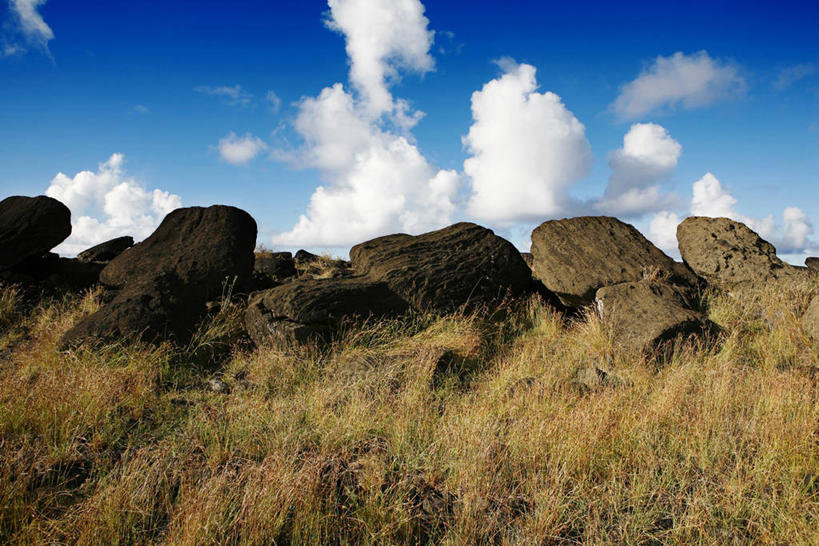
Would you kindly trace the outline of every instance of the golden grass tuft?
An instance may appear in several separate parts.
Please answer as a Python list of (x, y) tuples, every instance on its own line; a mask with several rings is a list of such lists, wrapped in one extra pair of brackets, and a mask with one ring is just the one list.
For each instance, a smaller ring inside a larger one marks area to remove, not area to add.
[[(187, 347), (122, 344), (93, 351), (56, 352), (57, 339), (80, 317), (98, 306), (99, 293), (46, 301), (26, 311), (12, 288), (0, 295), (1, 347), (6, 347), (0, 370), (0, 543), (159, 544), (583, 544), (587, 543), (816, 544), (819, 538), (819, 350), (798, 322), (817, 286), (816, 281), (747, 294), (708, 294), (704, 301), (711, 319), (722, 327), (720, 343), (710, 346), (682, 345), (664, 362), (617, 348), (594, 312), (569, 320), (537, 299), (511, 303), (499, 313), (423, 315), (345, 326), (339, 338), (330, 345), (249, 347), (241, 338), (241, 309), (226, 297)], [(577, 372), (596, 365), (623, 380), (593, 389), (577, 389)], [(227, 390), (212, 391), (208, 379), (224, 381)]]

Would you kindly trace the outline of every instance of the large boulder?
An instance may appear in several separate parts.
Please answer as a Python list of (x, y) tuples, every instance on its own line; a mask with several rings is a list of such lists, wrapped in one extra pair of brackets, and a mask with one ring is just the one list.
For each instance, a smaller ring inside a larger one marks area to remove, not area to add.
[(744, 224), (727, 218), (689, 217), (677, 227), (677, 237), (682, 258), (687, 265), (710, 284), (724, 289), (743, 288), (759, 288), (768, 283), (780, 280), (797, 280), (807, 278), (807, 269), (789, 265), (778, 258), (774, 246), (762, 238)]
[(87, 263), (94, 262), (109, 262), (134, 245), (134, 239), (130, 236), (123, 236), (101, 243), (81, 252), (77, 256), (77, 260)]
[(54, 253), (48, 253), (43, 255), (33, 256), (7, 270), (0, 271), (0, 280), (13, 284), (27, 285), (50, 289), (71, 290), (81, 290), (89, 288), (98, 283), (99, 275), (105, 264), (93, 262), (87, 263), (71, 258), (63, 258)]
[(813, 338), (819, 344), (819, 294), (813, 298), (813, 299), (802, 319), (802, 323), (805, 329)]
[(256, 223), (250, 215), (243, 210), (229, 206), (217, 205), (206, 208), (199, 207), (181, 208), (168, 214), (157, 229), (150, 237), (119, 255), (104, 268), (100, 276), (101, 283), (113, 288), (121, 288), (131, 282), (174, 272), (182, 285), (201, 285), (204, 292), (220, 291), (226, 279), (237, 276), (240, 283), (251, 278), (254, 262), (254, 250), (257, 228)]
[(206, 303), (222, 294), (226, 283), (234, 279), (244, 282), (250, 279), (253, 267), (257, 223), (247, 213), (234, 207), (213, 206), (208, 208), (197, 207), (178, 209), (170, 213), (148, 239), (126, 251), (108, 264), (100, 275), (102, 283), (119, 290), (112, 299), (95, 313), (81, 320), (63, 339), (63, 347), (75, 346), (83, 342), (109, 342), (139, 336), (146, 342), (170, 338), (183, 343), (188, 340), (206, 309)]
[(333, 332), (344, 318), (384, 317), (405, 312), (408, 308), (406, 303), (389, 289), (386, 283), (359, 277), (335, 279), (301, 279), (270, 289), (250, 294), (244, 321), (249, 334), (258, 345), (272, 338), (301, 342), (324, 336)]
[(702, 336), (715, 330), (715, 326), (701, 313), (690, 308), (685, 297), (678, 287), (662, 282), (641, 281), (617, 284), (599, 289), (596, 294), (597, 309), (604, 323), (612, 329), (615, 343), (622, 347), (644, 351), (658, 348), (677, 339), (692, 336)]
[(634, 227), (615, 218), (598, 216), (546, 221), (532, 232), (533, 269), (535, 276), (567, 306), (576, 307), (592, 304), (599, 288), (620, 283), (639, 281), (648, 276), (665, 278), (678, 285), (694, 288), (697, 284), (696, 276), (682, 264), (674, 261), (651, 243)]
[(378, 238), (354, 246), (350, 252), (351, 263), (357, 273), (386, 283), (389, 288), (418, 311), (449, 312), (465, 306), (475, 306), (499, 300), (507, 296), (516, 297), (532, 289), (531, 272), (518, 251), (511, 243), (497, 236), (490, 230), (471, 223), (459, 223), (443, 229), (416, 236), (397, 234)]
[(809, 257), (805, 259), (805, 264), (807, 268), (815, 272), (819, 272), (819, 257)]
[(9, 268), (18, 264), (29, 258), (44, 255), (67, 238), (71, 233), (70, 211), (64, 204), (52, 198), (44, 196), (33, 197), (13, 196), (0, 201), (0, 270)]

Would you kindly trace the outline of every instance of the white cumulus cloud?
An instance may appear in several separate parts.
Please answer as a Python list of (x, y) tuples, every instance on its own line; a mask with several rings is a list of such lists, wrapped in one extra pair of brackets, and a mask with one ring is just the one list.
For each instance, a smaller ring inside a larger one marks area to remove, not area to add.
[(346, 40), (346, 49), (350, 62), (350, 82), (361, 97), (361, 106), (370, 114), (376, 117), (402, 106), (394, 101), (388, 86), (400, 78), (399, 70), (413, 71), (421, 74), (434, 70), (434, 61), (429, 52), (435, 33), (427, 29), (429, 21), (424, 15), (424, 5), (418, 0), (328, 0), (329, 12), (326, 24), (329, 28), (343, 34)]
[(181, 197), (158, 189), (148, 190), (134, 179), (126, 175), (123, 167), (124, 155), (116, 153), (105, 162), (100, 164), (97, 172), (82, 171), (71, 177), (62, 173), (56, 174), (45, 194), (62, 202), (70, 209), (72, 216), (72, 235), (54, 251), (59, 253), (74, 255), (94, 245), (119, 236), (132, 235), (136, 241), (143, 239), (152, 233), (167, 213), (182, 206)]
[(539, 93), (535, 67), (505, 59), (499, 63), (505, 74), (486, 84), (472, 95), (473, 124), (462, 142), (471, 156), (464, 163), (465, 174), (471, 179), (472, 192), (467, 211), (476, 219), (507, 224), (520, 221), (538, 221), (564, 212), (571, 207), (569, 189), (588, 173), (593, 158), (585, 133), (585, 127), (565, 106), (559, 96), (551, 92)]
[(379, 128), (357, 111), (355, 100), (339, 83), (323, 90), (319, 97), (303, 99), (295, 126), (307, 143), (296, 159), (304, 166), (318, 168), (330, 184), (316, 189), (311, 198), (308, 209), (291, 231), (280, 235), (274, 240), (278, 244), (292, 246), (348, 246), (376, 236), (398, 231), (416, 233), (440, 227), (450, 222), (455, 206), (453, 199), (457, 189), (459, 178), (456, 172), (435, 169), (406, 137)]
[(713, 59), (705, 50), (689, 55), (678, 52), (668, 57), (658, 56), (650, 66), (646, 67), (636, 79), (622, 86), (620, 93), (611, 106), (612, 111), (623, 119), (634, 119), (656, 110), (672, 108), (679, 106), (689, 109), (706, 106), (722, 99), (742, 94), (748, 87), (736, 64)]
[(668, 132), (664, 127), (653, 123), (639, 123), (633, 125), (624, 137), (623, 147), (610, 154), (609, 163), (612, 170), (608, 185), (602, 199), (595, 203), (595, 208), (608, 214), (627, 216), (661, 210), (670, 206), (675, 196), (662, 194), (660, 185), (675, 169), (683, 148)]
[(407, 101), (393, 97), (388, 88), (399, 76), (399, 69), (423, 73), (433, 69), (434, 63), (429, 54), (433, 33), (427, 29), (428, 20), (423, 16), (424, 6), (417, 0), (329, 0), (330, 11), (327, 25), (345, 36), (350, 64), (350, 81), (357, 94), (347, 91), (341, 83), (325, 88), (317, 97), (302, 98), (293, 127), (305, 142), (296, 152), (273, 154), (300, 167), (319, 169), (326, 184), (317, 188), (311, 197), (307, 210), (292, 229), (275, 237), (274, 245), (344, 247), (374, 237), (397, 231), (417, 233), (441, 227), (451, 222), (460, 178), (455, 171), (441, 170), (430, 164), (417, 147), (409, 131), (423, 114), (412, 109)]
[(244, 166), (262, 152), (268, 148), (267, 144), (259, 138), (248, 133), (241, 137), (231, 132), (219, 141), (217, 148), (221, 158), (225, 161), (234, 165)]
[(38, 11), (41, 6), (45, 4), (47, 0), (9, 0), (9, 7), (12, 18), (6, 28), (7, 30), (3, 37), (3, 55), (11, 55), (24, 52), (28, 46), (40, 47), (48, 54), (48, 42), (54, 38), (54, 33)]

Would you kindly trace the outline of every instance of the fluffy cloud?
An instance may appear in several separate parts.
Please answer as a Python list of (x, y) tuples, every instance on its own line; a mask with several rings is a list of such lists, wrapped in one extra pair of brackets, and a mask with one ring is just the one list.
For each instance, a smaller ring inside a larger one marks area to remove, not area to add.
[[(690, 215), (695, 216), (726, 217), (743, 223), (755, 231), (763, 238), (773, 243), (780, 254), (803, 254), (807, 248), (816, 244), (811, 239), (814, 229), (806, 214), (798, 207), (788, 207), (783, 211), (781, 227), (773, 214), (760, 218), (744, 215), (737, 211), (735, 206), (738, 202), (712, 173), (707, 173), (693, 184), (692, 191), (693, 195), (690, 207)], [(674, 255), (678, 255), (676, 236), (676, 227), (682, 220), (673, 212), (663, 211), (654, 216), (649, 227), (649, 238), (662, 249)]]
[(48, 42), (54, 38), (54, 33), (37, 10), (48, 0), (9, 0), (9, 4), (12, 20), (9, 33), (3, 36), (3, 55), (11, 55), (23, 52), (27, 46), (39, 47), (48, 53)]
[(635, 79), (622, 87), (619, 95), (611, 106), (612, 111), (625, 120), (637, 118), (657, 109), (672, 108), (678, 105), (688, 109), (705, 106), (722, 99), (744, 93), (747, 85), (737, 66), (711, 58), (705, 50), (691, 55), (678, 52), (669, 57), (660, 56)]
[(633, 124), (628, 133), (624, 136), (623, 147), (610, 155), (609, 162), (612, 172), (603, 198), (595, 204), (595, 208), (609, 214), (628, 216), (641, 214), (667, 208), (675, 197), (668, 195), (663, 195), (660, 190), (660, 185), (675, 169), (683, 148), (662, 126), (651, 123)]
[(231, 132), (219, 141), (217, 148), (221, 158), (225, 161), (234, 165), (244, 166), (262, 152), (267, 149), (267, 144), (259, 138), (247, 133), (242, 138)]
[(62, 201), (72, 212), (72, 235), (54, 251), (64, 254), (73, 255), (91, 246), (118, 236), (131, 235), (137, 240), (143, 239), (152, 233), (167, 213), (182, 206), (180, 197), (158, 189), (149, 191), (132, 178), (126, 176), (123, 168), (124, 158), (123, 154), (114, 154), (105, 162), (100, 164), (97, 172), (83, 171), (71, 177), (59, 172), (46, 191), (46, 195)]
[(549, 216), (560, 214), (571, 207), (569, 189), (588, 173), (592, 157), (584, 126), (565, 106), (559, 96), (550, 92), (538, 93), (535, 67), (505, 59), (500, 64), (504, 74), (486, 84), (472, 95), (472, 113), (474, 121), (463, 143), (471, 157), (464, 162), (464, 171), (471, 181), (472, 193), (468, 206), (469, 213), (476, 219), (509, 224), (518, 221), (537, 221)]
[(343, 34), (346, 40), (346, 49), (350, 62), (350, 82), (361, 97), (361, 105), (366, 112), (375, 117), (404, 106), (394, 101), (388, 87), (397, 80), (401, 69), (423, 74), (434, 69), (434, 62), (429, 52), (435, 34), (426, 28), (429, 22), (424, 15), (425, 8), (419, 0), (328, 0), (329, 12), (326, 24), (329, 28)]
[(400, 68), (423, 73), (434, 68), (428, 50), (432, 42), (432, 32), (428, 30), (423, 5), (417, 0), (330, 0), (329, 27), (344, 34), (350, 59), (350, 80), (358, 96), (347, 91), (341, 83), (325, 88), (317, 97), (302, 98), (294, 127), (304, 141), (303, 148), (288, 154), (276, 151), (277, 156), (298, 166), (319, 169), (327, 185), (318, 187), (312, 196), (307, 211), (290, 231), (273, 238), (277, 245), (342, 247), (394, 231), (416, 233), (440, 227), (451, 222), (459, 180), (456, 171), (440, 170), (430, 164), (415, 145), (409, 131), (423, 114), (412, 110), (406, 101), (393, 98), (388, 86), (398, 78)]
[(247, 107), (253, 104), (254, 98), (252, 94), (244, 90), (239, 84), (232, 86), (200, 86), (195, 88), (194, 91), (208, 96), (218, 97), (225, 101), (229, 106), (240, 107)]
[(354, 98), (339, 84), (323, 90), (319, 97), (303, 99), (295, 126), (307, 144), (297, 158), (303, 165), (320, 169), (330, 185), (317, 188), (311, 198), (307, 212), (290, 232), (282, 234), (275, 239), (276, 244), (292, 246), (348, 246), (369, 238), (397, 231), (416, 233), (439, 227), (450, 222), (455, 206), (453, 200), (459, 180), (456, 172), (435, 169), (406, 137), (380, 129), (358, 112)]

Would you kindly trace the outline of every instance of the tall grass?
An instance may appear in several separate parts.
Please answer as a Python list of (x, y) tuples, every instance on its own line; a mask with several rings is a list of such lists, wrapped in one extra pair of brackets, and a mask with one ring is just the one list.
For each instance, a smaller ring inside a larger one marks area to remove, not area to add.
[[(226, 299), (187, 347), (147, 347), (124, 343), (94, 351), (56, 352), (58, 336), (98, 304), (99, 293), (47, 302), (23, 312), (8, 288), (0, 296), (0, 317), (14, 316), (15, 340), (0, 367), (0, 542), (108, 544), (584, 544), (588, 543), (817, 544), (819, 535), (819, 351), (800, 326), (799, 317), (818, 287), (814, 283), (744, 296), (710, 294), (705, 301), (711, 318), (722, 327), (720, 343), (708, 346), (686, 345), (664, 361), (616, 347), (604, 325), (591, 313), (568, 319), (536, 299), (510, 304), (506, 312), (424, 316), (346, 326), (336, 342), (321, 346), (270, 346), (254, 349), (240, 340), (240, 309)], [(579, 390), (574, 377), (588, 366), (602, 366), (623, 381)], [(230, 388), (216, 393), (207, 382), (216, 376)]]

